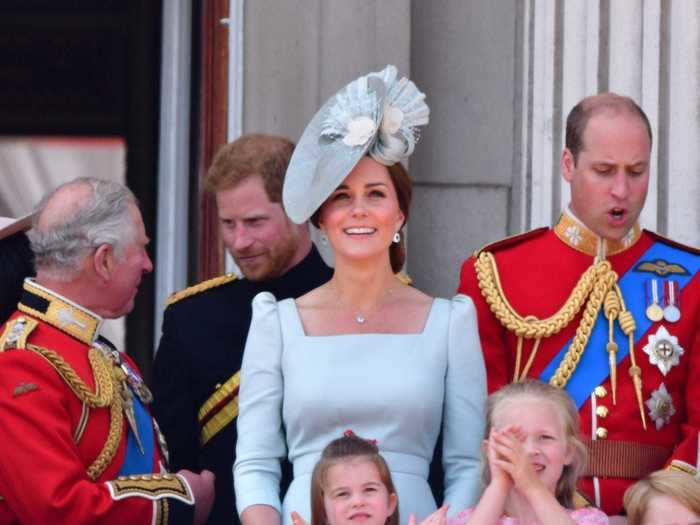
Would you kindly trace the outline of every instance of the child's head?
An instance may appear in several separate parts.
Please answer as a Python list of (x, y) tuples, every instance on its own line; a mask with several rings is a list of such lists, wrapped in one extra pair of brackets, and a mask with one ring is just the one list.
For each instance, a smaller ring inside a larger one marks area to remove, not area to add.
[[(532, 456), (533, 465), (540, 478), (553, 492), (560, 504), (567, 508), (574, 508), (573, 500), (576, 488), (576, 483), (586, 464), (586, 449), (579, 437), (579, 421), (578, 412), (569, 395), (564, 391), (538, 380), (528, 380), (518, 383), (512, 383), (502, 388), (490, 396), (487, 401), (486, 418), (486, 440), (493, 429), (500, 430), (510, 425), (520, 426), (527, 435), (524, 445), (526, 452)], [(490, 482), (491, 474), (486, 456), (482, 462), (483, 467), (482, 480), (486, 486)]]
[(370, 516), (365, 525), (399, 525), (398, 500), (389, 469), (374, 443), (361, 438), (349, 431), (343, 436), (327, 445), (314, 469), (311, 482), (311, 525), (342, 525), (359, 512)]
[(630, 525), (651, 525), (659, 523), (675, 523), (685, 525), (693, 525), (700, 524), (700, 482), (687, 473), (669, 470), (653, 472), (646, 478), (631, 486), (626, 492), (624, 498), (624, 504), (627, 514), (627, 520)]

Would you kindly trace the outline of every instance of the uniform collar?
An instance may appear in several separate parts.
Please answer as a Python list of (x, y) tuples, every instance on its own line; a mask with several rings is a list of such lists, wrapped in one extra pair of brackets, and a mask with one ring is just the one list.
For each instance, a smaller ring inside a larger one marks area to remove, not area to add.
[(635, 244), (639, 239), (641, 235), (641, 229), (638, 223), (635, 223), (628, 233), (619, 241), (602, 238), (587, 227), (575, 216), (571, 210), (567, 208), (562, 213), (558, 222), (554, 228), (554, 232), (561, 241), (576, 250), (584, 253), (593, 257), (597, 257), (602, 260), (609, 256), (626, 250)]
[(25, 313), (42, 320), (86, 344), (93, 344), (98, 336), (103, 319), (93, 312), (84, 308), (55, 292), (38, 284), (31, 278), (26, 278), (23, 287), (23, 294), (17, 309)]

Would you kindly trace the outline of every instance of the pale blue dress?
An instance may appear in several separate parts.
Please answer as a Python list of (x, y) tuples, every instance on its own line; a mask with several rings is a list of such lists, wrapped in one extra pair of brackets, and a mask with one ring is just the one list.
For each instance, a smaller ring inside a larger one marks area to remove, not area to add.
[[(325, 336), (306, 336), (293, 298), (277, 302), (272, 294), (264, 291), (253, 300), (253, 316), (243, 359), (239, 399), (238, 438), (234, 476), (238, 513), (255, 504), (272, 505), (281, 515), (283, 524), (291, 524), (290, 511), (296, 511), (310, 523), (310, 477), (324, 447), (348, 429), (365, 438), (375, 439), (390, 468), (399, 497), (401, 523), (406, 523), (410, 513), (415, 513), (419, 522), (437, 507), (426, 479), (441, 424), (443, 431), (443, 459), (445, 474), (445, 502), (451, 505), (452, 514), (477, 503), (480, 473), (480, 445), (483, 435), (486, 381), (473, 302), (462, 294), (451, 300), (435, 299), (421, 334), (360, 334)], [(294, 479), (281, 505), (279, 495), (280, 459), (287, 454), (294, 467)]]

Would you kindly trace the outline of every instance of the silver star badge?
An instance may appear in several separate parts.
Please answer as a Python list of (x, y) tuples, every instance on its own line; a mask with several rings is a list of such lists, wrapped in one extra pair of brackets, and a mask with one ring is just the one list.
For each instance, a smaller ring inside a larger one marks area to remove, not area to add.
[(671, 418), (676, 412), (672, 399), (664, 384), (662, 383), (657, 390), (653, 391), (650, 398), (645, 403), (649, 410), (649, 414), (651, 418), (655, 422), (657, 430), (660, 430), (665, 424), (669, 423)]
[(672, 367), (679, 364), (680, 356), (684, 355), (684, 350), (678, 343), (677, 337), (670, 334), (664, 326), (660, 326), (656, 333), (649, 336), (647, 344), (643, 347), (643, 351), (649, 355), (649, 360), (652, 365), (656, 365), (664, 376), (667, 374)]
[(24, 330), (26, 323), (26, 319), (19, 317), (12, 326), (9, 333), (8, 337), (7, 342), (9, 346), (16, 345)]

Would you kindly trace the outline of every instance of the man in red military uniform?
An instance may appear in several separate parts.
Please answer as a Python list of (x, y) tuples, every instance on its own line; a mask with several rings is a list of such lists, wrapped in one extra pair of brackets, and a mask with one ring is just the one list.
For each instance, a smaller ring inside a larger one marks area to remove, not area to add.
[(0, 523), (139, 524), (203, 523), (213, 498), (213, 476), (209, 473), (196, 474), (186, 471), (170, 475), (165, 469), (165, 450), (156, 425), (146, 407), (152, 397), (131, 360), (99, 334), (102, 318), (116, 318), (130, 312), (142, 274), (153, 269), (145, 248), (148, 242), (134, 196), (125, 186), (95, 179), (79, 179), (55, 189), (41, 204), (31, 237), (37, 272), (36, 280), (27, 279), (18, 309), (0, 330)]
[(645, 200), (649, 179), (651, 133), (647, 117), (631, 99), (608, 93), (583, 99), (567, 117), (566, 144), (561, 160), (562, 175), (571, 184), (571, 203), (553, 229), (543, 228), (487, 246), (466, 261), (461, 270), (459, 291), (470, 295), (475, 301), (490, 391), (526, 377), (537, 378), (567, 389), (578, 406), (590, 456), (589, 468), (579, 485), (581, 495), (613, 516), (622, 512), (622, 494), (631, 483), (664, 466), (697, 474), (700, 412), (700, 252), (639, 228), (637, 221)]

